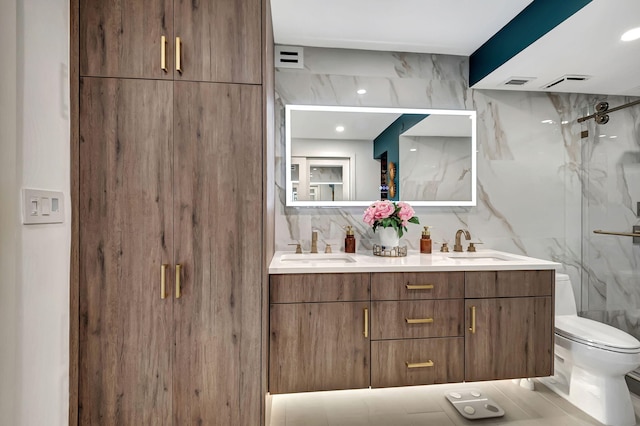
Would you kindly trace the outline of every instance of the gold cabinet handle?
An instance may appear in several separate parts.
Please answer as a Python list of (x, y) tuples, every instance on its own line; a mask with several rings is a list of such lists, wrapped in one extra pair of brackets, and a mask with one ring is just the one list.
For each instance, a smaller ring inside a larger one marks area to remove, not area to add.
[(421, 324), (432, 323), (434, 322), (433, 318), (419, 318), (413, 319), (409, 318), (405, 318), (406, 323), (409, 324)]
[(476, 308), (475, 306), (471, 306), (470, 308), (471, 320), (471, 326), (469, 327), (469, 331), (473, 334), (475, 334), (476, 330)]
[(161, 267), (161, 299), (165, 299), (167, 295), (166, 292), (166, 271), (168, 267), (168, 264), (162, 264)]
[(413, 363), (405, 362), (407, 368), (411, 369), (414, 368), (418, 368), (433, 367), (434, 365), (433, 361), (431, 360), (427, 360), (429, 361), (417, 363)]
[(166, 47), (167, 43), (166, 38), (165, 36), (161, 36), (161, 69), (166, 72), (168, 71), (166, 64)]
[(176, 37), (175, 53), (176, 57), (176, 70), (180, 73), (182, 73), (181, 60), (181, 39), (180, 37)]
[(363, 314), (364, 318), (364, 327), (363, 334), (366, 339), (368, 336), (368, 308), (365, 307), (364, 310)]
[(176, 264), (176, 271), (175, 298), (177, 299), (181, 297), (181, 281), (180, 283), (182, 265), (180, 264)]
[(405, 286), (407, 290), (423, 290), (432, 289), (434, 288), (434, 284), (416, 285), (406, 284)]

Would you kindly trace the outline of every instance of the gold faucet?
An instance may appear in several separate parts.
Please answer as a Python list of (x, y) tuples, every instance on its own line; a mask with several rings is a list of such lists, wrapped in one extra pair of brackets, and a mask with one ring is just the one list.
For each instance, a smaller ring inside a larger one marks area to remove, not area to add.
[(461, 235), (464, 233), (466, 240), (470, 240), (471, 238), (469, 231), (465, 229), (460, 229), (456, 232), (455, 237), (455, 242), (453, 251), (456, 252), (461, 252), (463, 251), (461, 243)]
[(317, 231), (312, 231), (311, 249), (311, 253), (318, 253), (317, 243), (318, 235)]

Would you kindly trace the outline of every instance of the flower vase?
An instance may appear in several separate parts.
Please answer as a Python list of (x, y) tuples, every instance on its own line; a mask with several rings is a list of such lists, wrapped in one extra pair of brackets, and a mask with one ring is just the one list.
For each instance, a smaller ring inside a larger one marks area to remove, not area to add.
[(399, 240), (398, 232), (392, 227), (383, 228), (379, 227), (376, 231), (378, 234), (378, 238), (379, 244), (383, 247), (387, 249), (393, 248), (399, 246)]

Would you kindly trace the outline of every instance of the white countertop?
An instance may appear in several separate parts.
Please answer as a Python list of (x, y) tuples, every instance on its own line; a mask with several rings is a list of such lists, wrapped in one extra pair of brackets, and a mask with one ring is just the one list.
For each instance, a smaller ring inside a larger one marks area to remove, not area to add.
[(347, 273), (370, 272), (418, 272), (512, 270), (533, 270), (560, 269), (560, 263), (503, 252), (483, 249), (476, 252), (453, 252), (443, 253), (438, 251), (431, 254), (422, 254), (417, 251), (409, 251), (407, 257), (385, 257), (375, 256), (371, 253), (360, 253), (350, 254), (341, 252), (330, 254), (321, 253), (315, 254), (296, 254), (290, 251), (279, 251), (275, 253), (269, 267), (269, 274), (316, 273)]

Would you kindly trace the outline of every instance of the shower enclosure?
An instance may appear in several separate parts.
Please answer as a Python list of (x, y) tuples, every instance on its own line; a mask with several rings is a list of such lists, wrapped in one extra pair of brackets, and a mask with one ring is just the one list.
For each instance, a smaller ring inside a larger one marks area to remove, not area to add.
[[(601, 102), (590, 112), (590, 116), (579, 119), (582, 123), (582, 268), (581, 315), (622, 329), (640, 340), (640, 238), (632, 236), (635, 231), (640, 232), (640, 101), (622, 97), (609, 97), (608, 104)], [(640, 371), (635, 371), (628, 376), (640, 381)]]

